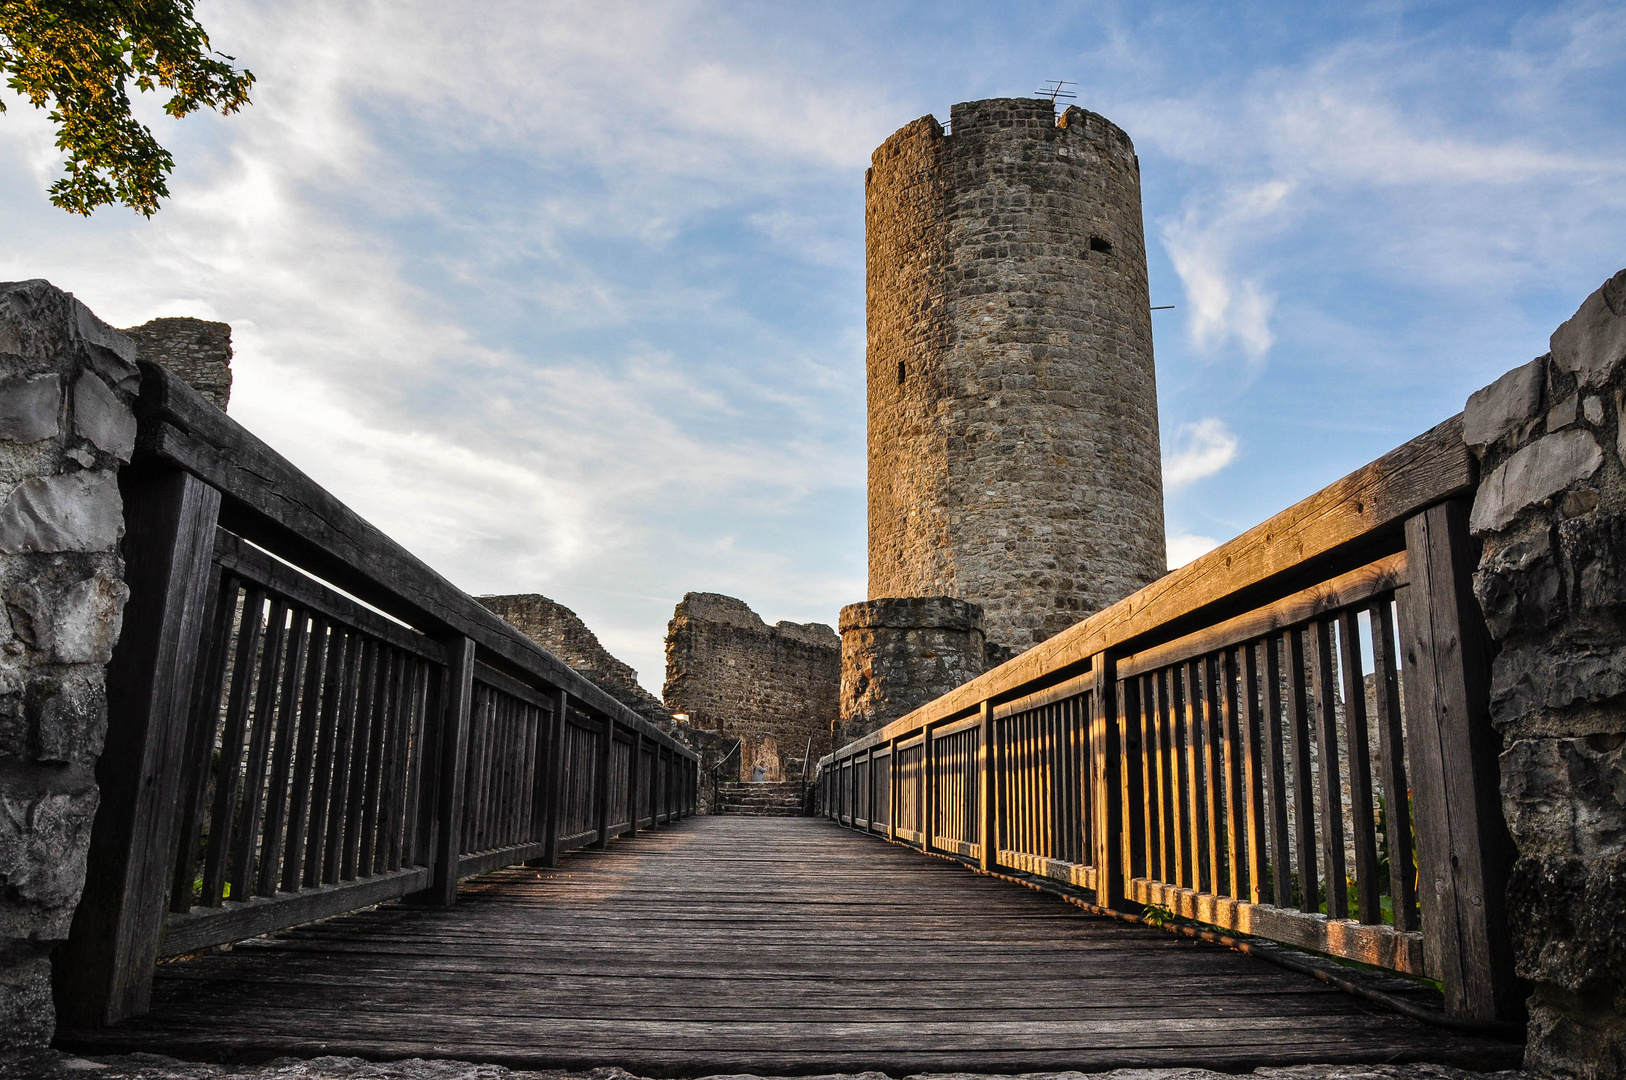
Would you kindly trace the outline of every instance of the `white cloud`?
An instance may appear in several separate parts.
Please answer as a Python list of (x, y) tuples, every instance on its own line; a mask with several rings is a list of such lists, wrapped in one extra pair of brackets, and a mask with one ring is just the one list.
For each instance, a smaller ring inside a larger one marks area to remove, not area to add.
[(1282, 226), (1291, 183), (1277, 180), (1231, 192), (1220, 200), (1199, 199), (1187, 206), (1182, 216), (1163, 225), (1162, 240), (1176, 273), (1180, 276), (1191, 311), (1188, 326), (1194, 345), (1209, 352), (1234, 338), (1252, 361), (1262, 360), (1275, 340), (1269, 325), (1275, 299), (1257, 277), (1237, 268), (1252, 262), (1250, 250)]
[(1163, 461), (1163, 477), (1165, 490), (1177, 488), (1213, 475), (1227, 467), (1235, 457), (1239, 444), (1237, 438), (1219, 418), (1208, 418), (1184, 425), (1179, 430), (1180, 446)]
[(1220, 541), (1210, 537), (1194, 534), (1168, 535), (1166, 542), (1168, 569), (1173, 570), (1185, 565), (1203, 554), (1219, 546)]

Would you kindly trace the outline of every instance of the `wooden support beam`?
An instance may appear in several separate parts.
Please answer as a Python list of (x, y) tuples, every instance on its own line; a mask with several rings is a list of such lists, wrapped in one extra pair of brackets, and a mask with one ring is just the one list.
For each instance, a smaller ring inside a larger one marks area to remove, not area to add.
[(607, 847), (609, 837), (611, 796), (610, 789), (610, 768), (614, 744), (614, 723), (609, 717), (602, 717), (602, 728), (596, 764), (597, 779), (595, 786), (596, 818), (596, 839), (592, 846), (601, 850)]
[(985, 700), (979, 705), (980, 723), (980, 736), (978, 756), (978, 800), (977, 815), (981, 870), (990, 871), (997, 865), (997, 841), (995, 817), (997, 802), (994, 796), (993, 716), (991, 702)]
[(1089, 734), (1091, 814), (1093, 829), (1091, 859), (1096, 869), (1096, 903), (1120, 912), (1127, 909), (1124, 838), (1125, 802), (1129, 790), (1125, 785), (1124, 752), (1117, 697), (1117, 678), (1112, 655), (1104, 651), (1091, 659), (1090, 719)]
[(446, 642), (448, 664), (442, 682), (440, 730), (442, 737), (437, 771), (439, 775), (436, 837), (434, 843), (434, 878), (425, 900), (449, 907), (456, 899), (466, 794), (465, 790), (473, 690), (475, 642), (461, 635)]
[(559, 689), (552, 696), (552, 712), (548, 736), (549, 754), (547, 764), (548, 777), (546, 791), (543, 864), (548, 867), (555, 867), (559, 864), (560, 850), (559, 842), (563, 811), (566, 726), (570, 699), (567, 690)]
[(1405, 523), (1411, 585), (1399, 591), (1407, 741), (1413, 757), (1412, 779), (1418, 844), (1419, 894), (1428, 967), (1443, 983), (1447, 1009), (1452, 1015), (1477, 1019), (1518, 1019), (1524, 992), (1514, 974), (1504, 899), (1513, 850), (1501, 811), (1498, 760), (1502, 744), (1489, 719), (1489, 639), (1471, 586), (1478, 548), (1468, 531), (1469, 503), (1457, 499), (1431, 508)]
[(130, 597), (123, 614), (123, 629), (106, 670), (108, 723), (105, 745), (95, 773), (101, 796), (88, 851), (85, 887), (73, 919), (70, 940), (56, 956), (57, 1006), (64, 1021), (82, 1026), (107, 1025), (146, 1010), (170, 892), (193, 677), (213, 571), (211, 565), (220, 496), (215, 489), (173, 467), (136, 465), (125, 468), (118, 478), (127, 523), (122, 549)]

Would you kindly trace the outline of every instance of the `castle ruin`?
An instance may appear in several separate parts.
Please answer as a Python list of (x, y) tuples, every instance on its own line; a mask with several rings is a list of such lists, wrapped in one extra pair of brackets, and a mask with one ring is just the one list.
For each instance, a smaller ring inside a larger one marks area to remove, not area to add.
[(760, 765), (763, 779), (770, 781), (802, 779), (807, 765), (832, 749), (832, 731), (838, 715), (841, 645), (835, 631), (825, 624), (780, 622), (770, 627), (744, 601), (718, 594), (690, 592), (677, 604), (666, 641), (667, 671), (663, 694), (667, 706), (697, 729), (739, 739), (740, 777), (749, 780)]
[[(866, 177), (869, 599), (949, 597), (977, 605), (993, 663), (1037, 643), (1159, 578), (1166, 570), (1159, 431), (1138, 162), (1129, 136), (1100, 115), (1071, 106), (1059, 116), (1046, 99), (1012, 98), (956, 104), (949, 133), (930, 115), (904, 126), (877, 149)], [(878, 654), (934, 637), (905, 626), (882, 626), (846, 641), (849, 686), (860, 681), (891, 701), (928, 700), (958, 683), (886, 688), (887, 669), (913, 680), (950, 671), (942, 664), (875, 664)], [(843, 727), (850, 736), (893, 717), (843, 697)]]

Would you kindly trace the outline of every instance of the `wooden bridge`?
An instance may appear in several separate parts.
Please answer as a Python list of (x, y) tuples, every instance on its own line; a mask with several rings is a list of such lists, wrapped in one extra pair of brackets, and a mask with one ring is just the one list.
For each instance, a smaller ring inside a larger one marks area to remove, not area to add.
[(816, 818), (705, 817), (567, 858), (554, 870), (512, 867), (464, 884), (456, 907), (389, 906), (293, 930), (221, 954), (160, 967), (149, 1015), (113, 1028), (72, 1034), (66, 1044), (83, 1051), (150, 1051), (197, 1059), (343, 1054), (374, 1058), (447, 1057), (533, 1068), (617, 1064), (643, 1076), (693, 1076), (732, 1072), (786, 1075), (871, 1070), (1012, 1072), (1174, 1064), (1235, 1070), (1270, 1064), (1427, 1060), (1488, 1069), (1516, 1066), (1521, 1048), (1408, 1020), (1309, 978), (1227, 949), (1086, 914), (1066, 903), (898, 847), (857, 839)]
[(534, 1067), (620, 1065), (648, 1075), (1037, 1070), (1424, 1060), (1489, 1069), (1518, 1064), (1518, 998), (1500, 900), (1507, 859), (1463, 504), (1477, 480), (1455, 419), (1099, 615), (821, 762), (818, 819), (693, 818), (701, 778), (694, 753), (481, 608), (164, 370), (144, 364), (137, 461), (123, 473), (131, 599), (109, 674), (109, 731), (86, 890), (56, 972), (63, 1047), (247, 1060), (290, 1054), (452, 1057)]

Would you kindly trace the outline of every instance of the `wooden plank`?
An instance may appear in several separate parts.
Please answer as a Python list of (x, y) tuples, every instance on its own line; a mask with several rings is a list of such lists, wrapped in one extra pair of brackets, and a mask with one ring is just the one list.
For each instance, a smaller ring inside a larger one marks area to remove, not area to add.
[(321, 688), (332, 624), (319, 614), (313, 616), (307, 639), (305, 661), (305, 681), (301, 691), (298, 732), (291, 786), (292, 793), (286, 841), (282, 859), (281, 889), (286, 892), (295, 891), (305, 883), (305, 866), (309, 832), (320, 786), (317, 781), (318, 742), (321, 729)]
[(432, 637), (461, 634), (477, 640), (485, 662), (511, 667), (516, 675), (535, 678), (539, 684), (566, 689), (586, 707), (671, 746), (681, 756), (693, 758), (694, 754), (450, 583), (324, 489), (161, 365), (141, 362), (142, 388), (138, 405), (138, 449), (193, 474), (225, 494), (219, 522), (228, 529)]
[(441, 736), (437, 763), (438, 781), (437, 823), (433, 867), (433, 880), (421, 899), (444, 907), (456, 903), (459, 874), (468, 752), (469, 720), (472, 709), (476, 644), (471, 638), (459, 637), (444, 642), (448, 663), (442, 678), (439, 706)]
[(1130, 596), (859, 741), (881, 741), (918, 729), (923, 722), (961, 716), (985, 699), (999, 703), (1075, 676), (1089, 657), (1109, 647), (1135, 651), (1228, 619), (1404, 548), (1403, 523), (1412, 514), (1469, 489), (1476, 481), (1476, 466), (1462, 439), (1459, 414)]
[(255, 661), (260, 650), (266, 595), (262, 589), (252, 587), (245, 590), (232, 669), (231, 686), (220, 740), (201, 886), (201, 903), (217, 907), (224, 897), (230, 857), (231, 825), (235, 818), (242, 785), (243, 758), (248, 739)]
[(200, 662), (195, 673), (186, 757), (181, 778), (184, 791), (172, 884), (170, 911), (185, 912), (193, 906), (195, 877), (200, 872), (198, 851), (207, 807), (213, 756), (228, 665), (231, 655), (231, 638), (238, 610), (240, 584), (234, 576), (216, 571), (211, 576), (211, 589), (203, 604), (214, 615), (200, 642)]
[(1252, 895), (1253, 867), (1250, 857), (1257, 846), (1257, 817), (1249, 814), (1257, 793), (1252, 768), (1248, 761), (1248, 744), (1244, 739), (1238, 700), (1238, 674), (1235, 649), (1227, 648), (1218, 656), (1219, 704), (1224, 755), (1223, 773), (1226, 796), (1224, 808), (1225, 858), (1228, 867), (1227, 894), (1233, 898), (1258, 900)]
[(271, 773), (267, 786), (268, 797), (259, 849), (258, 864), (254, 895), (273, 895), (282, 879), (283, 844), (290, 800), (303, 793), (290, 790), (298, 732), (298, 714), (301, 691), (304, 685), (309, 643), (309, 616), (302, 610), (294, 607), (283, 668), (283, 683), (279, 693)]
[(1090, 671), (1043, 690), (995, 705), (993, 712), (996, 720), (1035, 710), (1086, 693), (1094, 684), (1094, 676)]
[[(1292, 877), (1293, 863), (1286, 783), (1287, 765), (1284, 755), (1286, 719), (1280, 637), (1274, 636), (1266, 639), (1259, 648), (1265, 659), (1262, 691), (1264, 734), (1263, 739), (1265, 784), (1264, 800), (1268, 818), (1269, 848), (1274, 906), (1285, 909), (1292, 905)], [(1256, 670), (1250, 678), (1256, 680), (1259, 674)]]
[(216, 945), (240, 941), (280, 929), (366, 907), (422, 890), (430, 884), (431, 872), (427, 867), (415, 867), (358, 881), (321, 886), (296, 892), (252, 897), (245, 902), (229, 901), (218, 908), (195, 908), (186, 914), (172, 913), (167, 917), (160, 957), (180, 956)]
[(277, 558), (221, 527), (215, 537), (215, 562), (237, 575), (302, 606), (386, 641), (399, 648), (437, 662), (444, 662), (443, 652), (436, 641), (399, 622), (381, 615), (297, 568)]
[(528, 842), (505, 846), (499, 849), (460, 856), (458, 875), (464, 879), (487, 873), (493, 870), (524, 863), (539, 858), (544, 854), (546, 846), (544, 842)]
[(1319, 582), (1272, 603), (1186, 635), (1124, 657), (1119, 671), (1131, 675), (1167, 666), (1280, 633), (1291, 627), (1346, 607), (1358, 605), (1407, 583), (1407, 554), (1402, 550), (1323, 582)]
[(1319, 751), (1316, 774), (1319, 797), (1321, 863), (1325, 870), (1325, 898), (1329, 917), (1335, 919), (1348, 918), (1347, 875), (1341, 777), (1335, 691), (1333, 623), (1324, 619), (1311, 622), (1306, 631), (1309, 653), (1315, 736)]
[(1298, 871), (1299, 896), (1298, 907), (1303, 911), (1313, 913), (1319, 910), (1321, 903), (1315, 829), (1315, 812), (1310, 744), (1311, 717), (1306, 682), (1306, 661), (1303, 631), (1289, 630), (1285, 636), (1284, 654), (1288, 695), (1289, 756), (1292, 781), (1294, 847)]
[(607, 721), (602, 724), (596, 757), (597, 777), (595, 784), (595, 813), (597, 838), (594, 846), (603, 849), (609, 840), (611, 792), (610, 787), (610, 766), (614, 740), (614, 726)]
[(1412, 842), (1410, 785), (1406, 766), (1395, 648), (1396, 644), (1393, 602), (1391, 598), (1380, 598), (1370, 609), (1376, 685), (1376, 724), (1379, 732), (1381, 773), (1386, 803), (1385, 819), (1391, 866), (1390, 885), (1394, 924), (1398, 929), (1417, 930), (1420, 926), (1416, 892), (1415, 863)]
[(1513, 1019), (1522, 1009), (1522, 989), (1513, 974), (1510, 936), (1506, 927), (1505, 890), (1513, 851), (1501, 813), (1497, 759), (1502, 743), (1489, 721), (1489, 641), (1472, 589), (1476, 547), (1467, 529), (1468, 504), (1455, 500), (1410, 518), (1405, 527), (1412, 568), (1412, 586), (1400, 591), (1402, 644), (1407, 676), (1405, 704), (1417, 822), (1417, 847), (1423, 926), (1431, 971), (1444, 983), (1447, 1008), (1452, 1014), (1480, 1019)]
[(1358, 916), (1363, 923), (1382, 922), (1378, 871), (1378, 856), (1371, 784), (1372, 770), (1370, 760), (1360, 628), (1357, 611), (1347, 610), (1340, 614), (1338, 623), (1345, 708), (1345, 726), (1348, 742), (1349, 779), (1356, 880), (1356, 903)]
[(130, 596), (123, 613), (123, 630), (107, 668), (107, 735), (96, 773), (100, 802), (90, 835), (85, 885), (73, 918), (70, 936), (58, 958), (59, 1016), (86, 1025), (107, 1024), (145, 1011), (150, 995), (152, 967), (173, 875), (180, 792), (198, 642), (206, 621), (218, 493), (176, 470), (132, 465), (120, 470), (119, 485), (126, 516), (122, 555)]
[(976, 759), (980, 780), (977, 790), (977, 838), (980, 854), (980, 866), (985, 871), (991, 870), (996, 864), (997, 847), (995, 837), (997, 803), (993, 795), (994, 779), (993, 727), (994, 723), (991, 703), (984, 701), (980, 708), (980, 735)]

